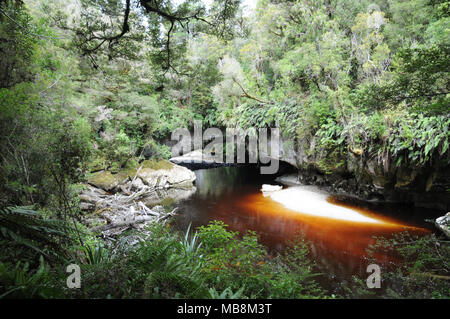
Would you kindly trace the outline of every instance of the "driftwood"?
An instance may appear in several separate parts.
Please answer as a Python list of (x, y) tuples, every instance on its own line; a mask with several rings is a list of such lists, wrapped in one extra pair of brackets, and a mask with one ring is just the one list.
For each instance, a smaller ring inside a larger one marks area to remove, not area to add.
[(92, 230), (97, 232), (101, 232), (112, 229), (122, 227), (132, 227), (136, 224), (140, 223), (153, 221), (160, 222), (166, 219), (171, 216), (175, 215), (178, 208), (178, 206), (169, 213), (165, 214), (159, 214), (148, 209), (143, 203), (139, 202), (139, 204), (144, 206), (148, 210), (151, 212), (151, 216), (145, 215), (147, 216), (137, 216), (131, 220), (126, 220), (121, 222), (113, 223), (96, 227), (95, 226)]
[[(116, 235), (124, 231), (130, 227), (135, 227), (139, 224), (151, 222), (164, 223), (169, 216), (175, 215), (177, 208), (168, 213), (160, 210), (153, 210), (146, 206), (141, 200), (155, 194), (161, 187), (144, 187), (133, 193), (129, 192), (120, 194), (109, 195), (92, 187), (80, 195), (83, 204), (89, 208), (94, 210), (95, 215), (107, 222), (107, 224), (90, 228), (96, 232), (100, 232), (107, 236), (108, 230), (119, 228), (123, 228), (123, 230), (114, 231)], [(125, 186), (123, 190), (127, 191), (131, 188)], [(137, 178), (135, 176), (130, 184)]]
[(171, 216), (174, 216), (175, 215), (177, 210), (178, 210), (178, 207), (175, 207), (171, 212), (163, 215), (159, 215), (161, 216), (157, 219), (157, 222), (163, 221), (164, 220)]
[(135, 176), (134, 177), (131, 181), (131, 183), (129, 183), (128, 191), (130, 191), (133, 185), (133, 184), (137, 177), (142, 167), (142, 165), (141, 165), (136, 172)]
[(102, 232), (110, 229), (122, 227), (126, 226), (128, 227), (133, 226), (138, 223), (141, 223), (155, 220), (155, 217), (151, 216), (138, 216), (133, 220), (125, 221), (123, 222), (113, 223), (96, 227), (91, 230), (95, 231), (99, 231)]

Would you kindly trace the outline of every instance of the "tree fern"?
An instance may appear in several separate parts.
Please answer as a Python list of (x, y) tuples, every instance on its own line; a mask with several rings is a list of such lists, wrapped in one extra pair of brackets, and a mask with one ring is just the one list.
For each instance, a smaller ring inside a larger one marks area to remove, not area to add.
[(73, 233), (73, 228), (69, 226), (67, 222), (55, 219), (43, 219), (38, 212), (29, 207), (7, 207), (0, 209), (0, 238), (12, 241), (16, 244), (29, 248), (47, 257), (53, 258), (62, 256), (63, 250), (62, 245), (63, 241), (70, 239)]

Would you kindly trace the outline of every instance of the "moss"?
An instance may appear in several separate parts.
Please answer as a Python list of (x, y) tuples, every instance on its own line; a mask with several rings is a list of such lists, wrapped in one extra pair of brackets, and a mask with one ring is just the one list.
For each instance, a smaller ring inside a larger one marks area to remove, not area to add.
[[(132, 179), (136, 176), (139, 167), (151, 169), (156, 170), (164, 169), (169, 170), (175, 165), (170, 162), (165, 160), (148, 160), (144, 161), (140, 164), (134, 160), (129, 160), (124, 168), (112, 171), (109, 169), (113, 174), (112, 176), (116, 179), (119, 184), (123, 183), (127, 178)], [(94, 185), (93, 183), (89, 182), (90, 183)]]
[(160, 170), (162, 169), (169, 170), (173, 168), (174, 164), (166, 160), (146, 160), (140, 164), (134, 160), (130, 160), (127, 164), (123, 169), (119, 169), (117, 166), (109, 168), (109, 171), (103, 171), (92, 174), (88, 179), (88, 183), (104, 190), (109, 191), (119, 184), (124, 183), (128, 178), (133, 179), (136, 175), (137, 171), (140, 167), (155, 170)]
[(146, 160), (142, 162), (143, 169), (144, 168), (148, 168), (156, 170), (165, 169), (165, 170), (169, 170), (173, 168), (174, 164), (167, 160)]
[(327, 153), (326, 156), (322, 157), (316, 162), (317, 168), (320, 171), (328, 175), (337, 173), (342, 172), (345, 168), (346, 161), (343, 159), (343, 155), (337, 150), (334, 150), (334, 151)]
[(125, 164), (124, 169), (136, 169), (134, 168), (139, 167), (139, 164), (137, 160), (133, 158), (131, 158), (127, 160)]
[(124, 174), (129, 177), (132, 178), (135, 176), (139, 167), (151, 169), (156, 170), (160, 170), (162, 169), (169, 170), (173, 168), (174, 164), (166, 160), (156, 160), (152, 159), (154, 160), (146, 160), (139, 164), (138, 162), (134, 161), (129, 161), (130, 163), (123, 168), (119, 173), (120, 174)]
[(411, 184), (415, 181), (418, 171), (413, 169), (404, 167), (400, 167), (397, 171), (396, 178), (396, 182), (395, 187), (398, 188), (405, 187)]
[(175, 203), (175, 199), (171, 197), (168, 196), (163, 198), (162, 197), (152, 198), (147, 198), (145, 204), (149, 207), (153, 208), (159, 206), (165, 207), (163, 208), (166, 210), (170, 210), (174, 208)]
[(111, 172), (107, 171), (101, 171), (103, 172), (96, 173), (91, 176), (88, 180), (88, 183), (97, 187), (105, 190), (108, 191), (112, 190), (118, 183), (118, 179), (116, 175), (111, 174)]
[(115, 174), (119, 172), (120, 170), (120, 164), (117, 162), (113, 162), (108, 169), (111, 173)]
[(170, 197), (167, 197), (162, 200), (161, 201), (159, 204), (160, 205), (167, 209), (169, 209), (173, 208), (173, 206), (175, 202), (175, 200), (174, 199)]

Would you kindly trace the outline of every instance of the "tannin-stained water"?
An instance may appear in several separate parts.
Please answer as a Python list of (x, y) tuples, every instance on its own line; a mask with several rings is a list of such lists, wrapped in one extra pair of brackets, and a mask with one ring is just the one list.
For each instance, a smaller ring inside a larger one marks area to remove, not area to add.
[[(317, 188), (310, 186), (285, 187), (279, 192), (262, 194), (260, 190), (263, 183), (273, 183), (273, 176), (259, 176), (257, 170), (246, 167), (222, 167), (196, 171), (197, 181), (196, 180), (197, 191), (192, 197), (179, 204), (181, 211), (176, 220), (177, 226), (185, 230), (191, 222), (193, 227), (204, 225), (213, 220), (220, 220), (229, 225), (231, 230), (237, 231), (242, 234), (249, 230), (256, 231), (260, 237), (260, 241), (272, 251), (282, 251), (288, 242), (301, 233), (312, 243), (312, 254), (321, 271), (331, 274), (336, 280), (349, 279), (351, 275), (365, 275), (368, 263), (366, 249), (375, 242), (374, 236), (390, 237), (394, 234), (407, 230), (420, 234), (432, 232), (433, 226), (423, 220), (440, 216), (443, 212), (398, 205), (388, 205), (378, 206), (367, 204), (357, 206), (353, 204), (338, 201)], [(374, 255), (380, 263), (394, 262), (393, 257), (385, 255)]]

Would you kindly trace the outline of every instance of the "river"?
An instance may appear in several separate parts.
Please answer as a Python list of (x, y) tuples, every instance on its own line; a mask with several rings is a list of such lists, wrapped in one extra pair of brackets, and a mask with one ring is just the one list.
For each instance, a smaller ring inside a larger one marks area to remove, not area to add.
[[(369, 263), (366, 252), (369, 245), (375, 243), (374, 236), (391, 237), (393, 234), (408, 230), (418, 234), (426, 234), (434, 230), (434, 225), (424, 221), (442, 215), (441, 211), (413, 207), (406, 205), (360, 203), (338, 200), (321, 190), (313, 186), (286, 187), (281, 191), (263, 195), (260, 190), (263, 183), (275, 184), (275, 176), (261, 175), (256, 167), (246, 166), (242, 167), (225, 167), (195, 170), (197, 191), (190, 198), (179, 203), (180, 213), (175, 220), (176, 228), (183, 230), (191, 223), (194, 228), (206, 224), (213, 220), (220, 220), (229, 225), (230, 229), (242, 234), (249, 230), (255, 231), (260, 237), (260, 241), (271, 253), (282, 252), (290, 240), (302, 233), (312, 244), (312, 256), (321, 272), (328, 274), (327, 280), (334, 279), (338, 282), (344, 280), (350, 280), (352, 275), (367, 276), (366, 270)], [(396, 262), (390, 255), (375, 255), (376, 261), (385, 265)]]

